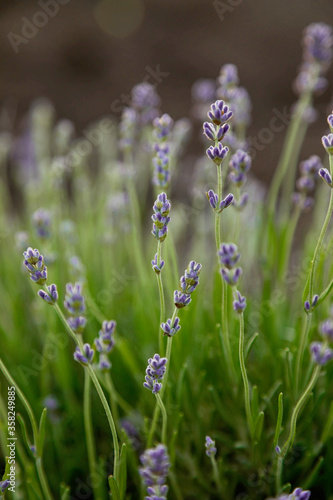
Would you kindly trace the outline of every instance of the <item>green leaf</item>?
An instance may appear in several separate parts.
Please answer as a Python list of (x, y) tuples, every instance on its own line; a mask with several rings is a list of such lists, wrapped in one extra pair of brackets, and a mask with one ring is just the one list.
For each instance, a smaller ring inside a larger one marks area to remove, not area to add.
[(274, 448), (277, 446), (281, 430), (282, 421), (283, 417), (283, 395), (282, 391), (279, 395), (278, 400), (278, 414), (276, 427), (274, 441)]
[(121, 500), (125, 498), (126, 489), (127, 477), (127, 448), (125, 443), (124, 442), (121, 448), (120, 458), (119, 477), (119, 491)]
[(34, 456), (34, 455), (31, 449), (31, 444), (29, 439), (26, 425), (24, 420), (21, 414), (18, 413), (17, 416), (17, 420), (18, 420), (21, 427), (21, 430), (23, 435), (24, 441), (27, 447), (30, 454), (30, 455)]
[(255, 342), (259, 335), (258, 331), (257, 333), (256, 331), (251, 337), (248, 342), (245, 348), (244, 357), (246, 362), (246, 360)]
[(258, 417), (259, 411), (259, 402), (258, 387), (255, 385), (254, 384), (252, 391), (252, 416), (254, 423)]
[(255, 425), (254, 436), (254, 442), (255, 442), (259, 443), (260, 441), (263, 428), (264, 418), (264, 412), (262, 411), (260, 412)]
[(117, 483), (114, 477), (115, 476), (110, 475), (108, 478), (109, 485), (111, 493), (111, 498), (114, 500), (121, 500), (119, 491)]
[(43, 449), (45, 438), (45, 430), (46, 420), (47, 410), (48, 409), (44, 408), (40, 419), (39, 426), (37, 444), (37, 450), (38, 456), (42, 456)]

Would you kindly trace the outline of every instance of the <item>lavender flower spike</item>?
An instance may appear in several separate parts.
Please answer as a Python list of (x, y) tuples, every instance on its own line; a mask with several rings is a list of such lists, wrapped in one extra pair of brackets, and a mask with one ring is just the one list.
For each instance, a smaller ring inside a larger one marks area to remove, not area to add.
[(320, 324), (320, 332), (322, 336), (330, 341), (333, 341), (333, 320), (331, 319), (327, 319), (327, 320)]
[(206, 151), (207, 156), (217, 165), (220, 165), (223, 160), (227, 154), (229, 150), (229, 148), (224, 146), (220, 143), (219, 142), (217, 146), (210, 146)]
[(237, 292), (237, 297), (234, 301), (233, 303), (233, 307), (236, 312), (240, 314), (245, 310), (247, 304), (246, 303), (246, 298), (243, 296), (241, 294), (238, 290)]
[(310, 349), (312, 356), (314, 362), (320, 365), (324, 365), (333, 358), (333, 350), (329, 348), (325, 348), (323, 343), (319, 342), (312, 342), (310, 346)]
[(322, 168), (319, 170), (319, 174), (321, 178), (328, 184), (328, 186), (332, 188), (332, 178), (329, 172), (326, 168)]
[(225, 135), (229, 130), (230, 128), (229, 124), (225, 123), (221, 125), (217, 128), (211, 123), (207, 122), (203, 122), (203, 132), (205, 136), (209, 139), (213, 141), (222, 141)]
[(222, 243), (219, 251), (218, 254), (220, 261), (221, 265), (225, 266), (228, 269), (233, 269), (237, 264), (240, 258), (240, 254), (236, 245), (232, 243)]
[(50, 238), (51, 234), (50, 230), (51, 224), (51, 213), (47, 210), (46, 210), (42, 208), (34, 212), (32, 218), (32, 222), (35, 230), (38, 237), (46, 239)]
[(179, 286), (181, 291), (186, 294), (190, 294), (194, 292), (199, 283), (199, 276), (202, 266), (201, 264), (194, 262), (196, 261), (191, 261), (185, 271), (185, 275), (181, 277)]
[(68, 283), (66, 286), (66, 294), (64, 304), (64, 306), (71, 315), (78, 316), (85, 311), (85, 305), (84, 298), (82, 295), (82, 284), (78, 282), (74, 284)]
[(161, 328), (164, 333), (164, 335), (168, 335), (166, 336), (171, 337), (173, 336), (181, 329), (179, 317), (176, 317), (173, 324), (171, 324), (171, 319), (167, 319), (166, 323), (162, 323), (161, 326)]
[(192, 300), (190, 295), (188, 294), (183, 293), (177, 290), (175, 291), (174, 292), (174, 303), (177, 308), (182, 308), (188, 305), (191, 301)]
[(216, 125), (221, 125), (226, 122), (231, 118), (233, 114), (232, 112), (223, 100), (217, 100), (216, 102), (212, 104), (208, 113), (207, 114), (210, 120)]
[(24, 264), (30, 275), (31, 280), (40, 285), (44, 285), (47, 280), (47, 268), (44, 264), (44, 259), (37, 249), (34, 250), (29, 246), (23, 254), (24, 258)]
[(162, 193), (158, 195), (153, 207), (154, 213), (152, 216), (153, 224), (153, 228), (152, 233), (160, 242), (164, 241), (167, 235), (167, 231), (168, 231), (167, 227), (170, 221), (169, 213), (171, 206), (170, 202), (169, 202), (165, 193)]
[(213, 440), (208, 436), (207, 435), (205, 439), (206, 455), (211, 458), (215, 456), (217, 451), (217, 449), (215, 446), (215, 441)]
[(138, 470), (147, 488), (148, 497), (147, 495), (144, 500), (166, 500), (167, 496), (168, 488), (165, 483), (169, 471), (170, 465), (169, 457), (167, 451), (166, 445), (159, 444), (154, 448), (148, 449), (142, 454), (140, 458), (142, 465), (142, 467)]
[(154, 258), (151, 262), (152, 266), (152, 268), (155, 272), (156, 274), (160, 274), (165, 264), (165, 262), (163, 259), (159, 264), (157, 258), (157, 253), (156, 253)]
[(53, 284), (47, 287), (48, 291), (48, 293), (47, 293), (43, 290), (39, 290), (38, 293), (38, 295), (50, 305), (54, 305), (58, 300), (58, 295), (57, 288), (55, 284)]
[(83, 347), (83, 351), (81, 351), (79, 347), (76, 347), (76, 349), (73, 356), (75, 360), (79, 362), (84, 365), (86, 365), (91, 364), (94, 356), (94, 351), (88, 343), (85, 343)]
[(333, 133), (330, 134), (322, 137), (322, 143), (328, 154), (333, 155)]
[(166, 369), (167, 358), (161, 358), (158, 354), (154, 354), (153, 358), (149, 358), (148, 363), (146, 370), (145, 382), (143, 383), (144, 387), (151, 391), (153, 394), (157, 394), (161, 390), (162, 386), (162, 382)]

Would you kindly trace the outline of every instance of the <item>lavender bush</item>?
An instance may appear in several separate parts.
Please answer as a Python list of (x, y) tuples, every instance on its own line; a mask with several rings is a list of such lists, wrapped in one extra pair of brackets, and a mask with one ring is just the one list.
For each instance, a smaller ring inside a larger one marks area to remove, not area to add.
[[(252, 174), (255, 164), (248, 135), (253, 107), (234, 64), (224, 64), (216, 81), (202, 80), (194, 83), (192, 116), (203, 125), (203, 150), (188, 184), (180, 186), (181, 197), (175, 195), (189, 128), (189, 120), (175, 121), (161, 110), (161, 101), (154, 86), (144, 83), (134, 86), (131, 101), (118, 120), (110, 116), (92, 125), (91, 130), (103, 131), (94, 145), (77, 136), (70, 121), (55, 122), (53, 107), (46, 101), (35, 102), (22, 137), (2, 129), (0, 136), (0, 170), (17, 169), (11, 177), (25, 204), (23, 217), (7, 210), (14, 200), (5, 175), (1, 175), (0, 234), (9, 234), (1, 243), (1, 391), (0, 408), (1, 465), (0, 498), (26, 499), (203, 499), (243, 500), (333, 498), (331, 449), (333, 442), (333, 309), (332, 304), (333, 112), (322, 125), (322, 155), (304, 158), (302, 147), (309, 124), (315, 115), (315, 96), (325, 90), (327, 71), (333, 58), (333, 33), (330, 26), (316, 22), (305, 29), (303, 41), (303, 60), (294, 84), (297, 99), (270, 187), (266, 190)], [(16, 480), (13, 492), (7, 446), (7, 386), (16, 388)], [(24, 141), (26, 145), (24, 159), (17, 146)], [(303, 230), (296, 231), (303, 220)]]

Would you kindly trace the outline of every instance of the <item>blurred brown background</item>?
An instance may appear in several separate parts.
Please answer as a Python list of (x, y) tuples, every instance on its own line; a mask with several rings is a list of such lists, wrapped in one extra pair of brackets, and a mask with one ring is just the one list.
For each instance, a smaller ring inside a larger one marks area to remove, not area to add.
[[(147, 73), (147, 67), (155, 70), (158, 65), (161, 71), (168, 74), (156, 88), (162, 99), (162, 109), (176, 119), (190, 114), (191, 99), (190, 88), (197, 78), (216, 78), (223, 63), (235, 63), (238, 67), (242, 86), (247, 87), (253, 102), (253, 122), (249, 136), (256, 136), (261, 129), (268, 126), (274, 107), (281, 111), (286, 104), (289, 108), (295, 99), (291, 86), (301, 60), (302, 51), (300, 45), (303, 28), (311, 22), (322, 21), (333, 24), (333, 2), (329, 0), (220, 0), (220, 8), (226, 11), (219, 16), (212, 0), (48, 0), (59, 5), (58, 12), (25, 43), (18, 43), (16, 53), (8, 36), (11, 32), (21, 36), (23, 27), (37, 12), (42, 10), (37, 0), (0, 0), (0, 104), (6, 103), (16, 107), (18, 117), (22, 116), (36, 97), (43, 96), (50, 98), (54, 104), (59, 118), (71, 118), (80, 132), (89, 121), (109, 113), (114, 100), (126, 101), (133, 85), (141, 81)], [(320, 115), (316, 123), (311, 126), (302, 157), (315, 153), (321, 153), (320, 136), (326, 129), (325, 117), (333, 90), (332, 69), (329, 74), (330, 88), (315, 102)], [(265, 182), (270, 178), (283, 137), (282, 131), (257, 156), (253, 169)], [(47, 0), (39, 0), (46, 5)], [(38, 20), (43, 25), (43, 17)]]

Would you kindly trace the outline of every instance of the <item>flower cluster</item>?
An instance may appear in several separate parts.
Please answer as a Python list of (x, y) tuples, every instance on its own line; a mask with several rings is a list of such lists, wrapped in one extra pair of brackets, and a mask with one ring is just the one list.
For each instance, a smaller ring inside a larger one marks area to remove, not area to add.
[[(230, 170), (229, 179), (238, 189), (242, 187), (247, 180), (246, 173), (250, 170), (252, 161), (250, 156), (244, 151), (239, 148), (233, 155), (230, 160), (229, 164)], [(240, 195), (237, 201), (234, 197), (232, 205), (238, 210), (242, 210), (246, 206), (248, 199), (248, 194), (244, 192)]]
[(211, 458), (215, 456), (217, 451), (217, 449), (215, 445), (215, 441), (213, 440), (208, 436), (206, 436), (205, 441), (206, 455)]
[(10, 485), (10, 481), (8, 480), (4, 480), (6, 481), (0, 481), (0, 489), (1, 493), (5, 493), (4, 492)]
[(107, 370), (111, 368), (111, 364), (108, 358), (108, 356), (112, 350), (115, 344), (114, 335), (116, 327), (116, 321), (103, 321), (102, 328), (99, 332), (99, 336), (94, 341), (96, 349), (99, 353), (99, 360), (98, 367), (102, 370)]
[(33, 213), (32, 220), (32, 224), (35, 230), (37, 237), (44, 239), (49, 239), (51, 235), (51, 213), (47, 210), (41, 208)]
[(319, 333), (323, 338), (323, 342), (316, 341), (311, 343), (310, 347), (310, 351), (313, 359), (316, 364), (324, 365), (333, 358), (333, 349), (327, 346), (329, 343), (333, 343), (333, 321), (332, 316), (320, 324), (319, 329)]
[(84, 298), (82, 295), (82, 287), (81, 283), (77, 282), (74, 285), (69, 282), (66, 286), (66, 293), (65, 297), (64, 306), (71, 316), (66, 320), (71, 329), (76, 333), (82, 333), (86, 324), (86, 318), (82, 314), (86, 310)]
[(133, 108), (138, 112), (140, 124), (144, 126), (152, 122), (158, 115), (158, 108), (160, 103), (160, 99), (156, 92), (155, 87), (148, 83), (144, 82), (133, 87), (131, 94), (131, 103)]
[(92, 363), (95, 352), (94, 351), (88, 343), (84, 343), (82, 351), (79, 347), (76, 347), (75, 351), (73, 356), (75, 360), (83, 365), (87, 365)]
[(153, 122), (154, 130), (154, 134), (156, 141), (154, 144), (155, 155), (153, 159), (153, 165), (155, 170), (154, 177), (154, 184), (161, 188), (167, 188), (170, 183), (169, 158), (169, 145), (167, 141), (170, 135), (171, 130), (173, 126), (173, 121), (168, 114), (163, 114), (160, 118), (156, 118)]
[(327, 86), (327, 82), (325, 75), (332, 61), (333, 53), (333, 37), (332, 28), (324, 23), (312, 23), (304, 30), (303, 47), (303, 63), (294, 85), (296, 93), (301, 94), (308, 91), (317, 93), (321, 93)]
[(149, 495), (144, 498), (147, 500), (166, 500), (167, 496), (168, 488), (166, 484), (165, 485), (170, 466), (170, 462), (166, 446), (159, 443), (155, 448), (148, 449), (142, 454), (140, 458), (142, 465), (139, 472), (147, 488), (147, 493)]
[(301, 175), (297, 181), (296, 185), (297, 189), (297, 192), (293, 193), (293, 202), (303, 210), (310, 208), (313, 204), (314, 201), (311, 195), (314, 190), (315, 186), (315, 180), (322, 167), (321, 161), (319, 157), (315, 155), (313, 155), (306, 160), (300, 163), (300, 171)]
[(218, 256), (220, 261), (221, 267), (221, 273), (222, 277), (226, 283), (232, 286), (236, 285), (242, 273), (242, 267), (236, 267), (238, 262), (240, 259), (240, 254), (236, 245), (232, 243), (222, 243), (218, 252)]
[(166, 323), (162, 323), (161, 326), (161, 328), (164, 333), (164, 335), (168, 335), (166, 336), (171, 337), (173, 336), (181, 329), (180, 322), (179, 318), (177, 316), (172, 323), (172, 319), (167, 319)]
[[(296, 488), (291, 494), (285, 494), (281, 495), (275, 499), (275, 500), (307, 500), (311, 497), (311, 492), (308, 490), (304, 490), (300, 488)], [(267, 499), (270, 500), (274, 500), (274, 499)]]
[(43, 256), (39, 253), (38, 249), (33, 249), (29, 246), (23, 254), (24, 258), (24, 264), (30, 275), (31, 280), (37, 284), (42, 285), (46, 284), (47, 278), (47, 268), (44, 264), (44, 260)]
[(305, 301), (304, 306), (305, 311), (308, 313), (313, 311), (317, 304), (319, 297), (317, 294), (312, 297), (311, 304), (310, 301)]
[(174, 292), (174, 303), (177, 308), (183, 308), (191, 302), (191, 295), (195, 290), (199, 283), (199, 275), (201, 271), (202, 265), (191, 260), (184, 274), (180, 279), (179, 286), (179, 290)]
[[(158, 195), (153, 207), (154, 213), (152, 216), (153, 224), (153, 228), (152, 233), (160, 242), (164, 241), (167, 235), (168, 229), (167, 227), (170, 221), (169, 213), (171, 206), (170, 202), (169, 202), (165, 193), (162, 193)], [(158, 266), (162, 265), (159, 262)], [(152, 267), (154, 268), (154, 263)]]
[(153, 394), (157, 394), (161, 390), (162, 386), (162, 382), (166, 369), (167, 358), (162, 358), (156, 353), (153, 357), (148, 359), (148, 365), (146, 371), (145, 382), (143, 383), (144, 387), (153, 392)]
[(55, 284), (51, 284), (53, 285), (47, 286), (48, 292), (41, 290), (38, 291), (38, 295), (50, 305), (54, 305), (58, 300), (58, 295), (57, 288)]
[[(329, 155), (333, 155), (333, 133), (331, 133), (326, 136), (323, 136), (322, 139), (322, 143), (324, 147)], [(333, 183), (332, 182), (332, 181), (328, 183), (329, 184)], [(329, 120), (330, 118), (331, 114), (328, 118)], [(325, 178), (324, 180), (326, 180)]]

